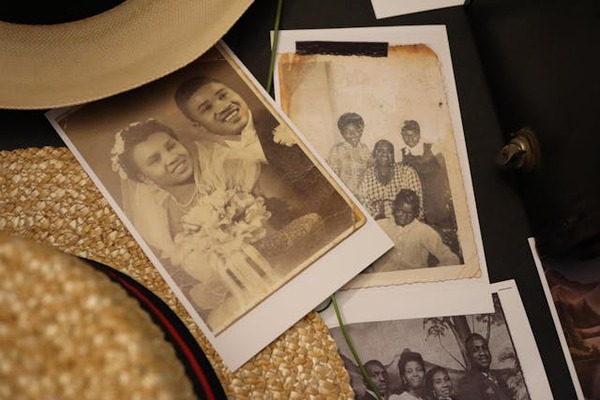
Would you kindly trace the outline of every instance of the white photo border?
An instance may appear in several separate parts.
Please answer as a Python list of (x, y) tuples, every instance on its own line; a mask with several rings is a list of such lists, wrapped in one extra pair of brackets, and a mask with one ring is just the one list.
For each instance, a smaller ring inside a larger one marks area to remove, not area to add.
[(377, 19), (381, 19), (401, 15), (455, 6), (460, 6), (465, 4), (465, 0), (371, 0), (375, 15)]
[[(521, 298), (515, 280), (509, 280), (489, 285), (486, 295), (480, 300), (488, 299), (491, 303), (491, 293), (497, 293), (501, 303), (506, 323), (525, 378), (530, 398), (534, 400), (544, 400), (553, 398), (551, 390), (542, 360)], [(389, 314), (384, 316), (380, 314), (373, 315), (373, 311), (381, 308), (381, 298), (372, 295), (359, 300), (346, 297), (338, 298), (338, 304), (344, 326), (356, 323), (422, 318), (436, 316), (452, 316), (441, 313), (431, 314), (428, 306), (424, 308), (424, 313), (419, 314), (419, 310), (411, 310), (416, 308), (414, 300), (410, 303), (402, 303), (408, 300), (400, 296), (395, 297), (389, 295), (385, 297), (386, 304), (407, 304), (394, 315)], [(335, 328), (340, 326), (332, 306), (320, 314), (329, 328)], [(467, 307), (464, 312), (458, 312), (453, 315), (462, 315), (494, 313), (493, 304), (491, 310), (483, 313), (471, 313)], [(439, 293), (442, 297), (447, 298), (447, 293)], [(372, 313), (364, 312), (367, 310)]]
[[(237, 369), (312, 310), (319, 304), (392, 246), (391, 242), (360, 204), (354, 204), (366, 217), (365, 224), (272, 294), (215, 337), (211, 331), (182, 292), (146, 242), (142, 238), (117, 202), (58, 123), (58, 117), (72, 111), (76, 108), (69, 107), (48, 111), (46, 116), (131, 234), (177, 296), (185, 308), (221, 357), (228, 368), (233, 371)], [(268, 94), (222, 40), (217, 45), (233, 59), (264, 99), (276, 110), (279, 110)], [(320, 157), (314, 151), (285, 115), (279, 111), (278, 116), (292, 128), (315, 159), (338, 185), (343, 191), (345, 188)]]
[[(418, 270), (425, 276), (427, 281), (399, 285), (401, 291), (408, 286), (414, 286), (417, 296), (427, 302), (435, 302), (439, 312), (450, 315), (460, 312), (464, 304), (461, 300), (455, 304), (441, 299), (435, 295), (437, 291), (455, 288), (457, 293), (466, 288), (469, 293), (463, 297), (469, 297), (473, 305), (473, 312), (491, 312), (493, 307), (491, 302), (476, 304), (481, 297), (481, 293), (487, 292), (489, 283), (486, 259), (481, 234), (463, 127), (446, 28), (444, 25), (421, 25), (417, 26), (397, 26), (297, 30), (279, 30), (277, 53), (279, 57), (283, 53), (292, 53), (296, 51), (295, 45), (297, 41), (331, 41), (386, 42), (390, 45), (397, 45), (422, 43), (430, 47), (437, 55), (441, 64), (442, 74), (446, 83), (446, 94), (458, 157), (475, 248), (479, 263), (480, 277), (435, 281), (434, 270), (442, 269), (447, 272), (457, 270), (455, 266)], [(360, 288), (353, 285), (356, 279), (344, 288), (349, 291), (374, 290), (381, 293), (380, 284)], [(274, 82), (276, 102), (281, 105), (278, 67), (276, 68)], [(395, 274), (387, 272), (381, 275), (383, 281), (386, 274)], [(412, 271), (401, 271), (409, 276)]]
[(585, 398), (568, 346), (556, 308), (550, 290), (548, 283), (546, 279), (542, 262), (538, 254), (535, 242), (535, 238), (529, 237), (528, 241), (536, 267), (553, 321), (561, 346), (565, 359), (577, 396), (578, 400), (585, 400)]

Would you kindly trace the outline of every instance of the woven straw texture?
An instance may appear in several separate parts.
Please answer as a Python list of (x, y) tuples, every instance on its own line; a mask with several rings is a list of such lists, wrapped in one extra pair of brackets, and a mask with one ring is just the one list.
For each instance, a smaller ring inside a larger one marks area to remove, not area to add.
[(194, 391), (172, 346), (165, 339), (163, 332), (142, 309), (136, 299), (102, 273), (74, 257), (68, 256), (52, 247), (0, 233), (0, 347), (0, 399), (54, 399), (69, 400), (134, 399), (191, 400), (195, 398)]
[(234, 373), (227, 369), (218, 355), (157, 271), (150, 262), (68, 149), (45, 147), (0, 152), (0, 230), (50, 245), (64, 252), (98, 261), (129, 275), (162, 298), (186, 324), (214, 367), (229, 398), (275, 399), (286, 398), (354, 398), (348, 374), (338, 353), (335, 343), (318, 314), (311, 312)]

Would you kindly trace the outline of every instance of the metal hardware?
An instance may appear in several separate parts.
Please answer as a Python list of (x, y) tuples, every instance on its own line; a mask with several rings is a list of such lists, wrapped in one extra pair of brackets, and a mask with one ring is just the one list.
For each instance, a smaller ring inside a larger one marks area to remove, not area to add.
[(541, 155), (539, 143), (533, 131), (523, 128), (512, 134), (510, 142), (502, 148), (496, 157), (495, 163), (502, 168), (529, 172), (534, 170), (540, 165)]

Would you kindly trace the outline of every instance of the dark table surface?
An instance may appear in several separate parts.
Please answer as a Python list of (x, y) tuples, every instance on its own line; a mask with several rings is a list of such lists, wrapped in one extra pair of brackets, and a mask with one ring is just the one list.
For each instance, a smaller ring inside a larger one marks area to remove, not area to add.
[[(340, 0), (289, 0), (284, 2), (280, 29), (294, 29), (399, 25), (444, 24), (447, 28), (470, 165), (486, 258), (491, 282), (515, 279), (524, 303), (555, 399), (575, 399), (575, 394), (527, 241), (531, 231), (520, 194), (494, 164), (495, 155), (505, 142), (506, 131), (507, 121), (514, 117), (505, 106), (502, 110), (503, 121), (498, 120), (497, 105), (505, 100), (498, 93), (497, 85), (490, 91), (490, 79), (495, 82), (503, 78), (502, 73), (486, 67), (486, 60), (494, 60), (493, 49), (488, 47), (496, 39), (494, 30), (486, 30), (483, 21), (490, 16), (489, 4), (495, 5), (494, 1), (473, 1), (468, 8), (456, 7), (403, 16), (376, 20), (369, 0), (344, 1)], [(276, 6), (276, 0), (257, 0), (225, 37), (226, 42), (260, 82), (266, 82), (270, 52), (268, 32), (272, 29)], [(63, 146), (62, 142), (44, 117), (44, 110), (28, 111), (0, 110), (0, 149), (7, 150), (26, 147)], [(487, 57), (482, 63), (481, 54)]]

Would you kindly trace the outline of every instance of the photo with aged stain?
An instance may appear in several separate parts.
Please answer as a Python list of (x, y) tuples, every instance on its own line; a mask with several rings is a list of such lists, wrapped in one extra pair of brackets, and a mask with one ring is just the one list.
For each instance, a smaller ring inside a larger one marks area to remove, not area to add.
[(167, 276), (214, 334), (218, 335), (358, 229), (365, 223), (365, 216), (339, 187), (274, 108), (254, 86), (229, 53), (217, 46), (186, 68), (156, 82), (116, 97), (68, 110), (55, 118), (60, 133), (94, 177), (96, 184), (104, 188), (150, 250)]
[[(451, 110), (451, 104), (458, 104), (456, 97), (450, 97), (453, 77), (443, 65), (441, 57), (425, 35), (422, 41), (409, 39), (402, 43), (393, 42), (399, 35), (386, 36), (382, 28), (381, 34), (369, 36), (370, 41), (340, 40), (333, 30), (323, 30), (322, 40), (317, 40), (318, 34), (302, 31), (281, 32), (281, 41), (294, 42), (278, 53), (276, 91), (279, 104), (333, 170), (393, 241), (396, 246), (350, 283), (346, 288), (356, 288), (420, 282), (434, 282), (477, 277), (481, 276), (481, 250), (477, 246), (478, 228), (473, 222), (476, 211), (469, 199), (471, 192), (469, 171), (465, 168), (466, 154), (456, 143), (463, 140), (459, 113)], [(375, 40), (392, 39), (388, 43)]]

